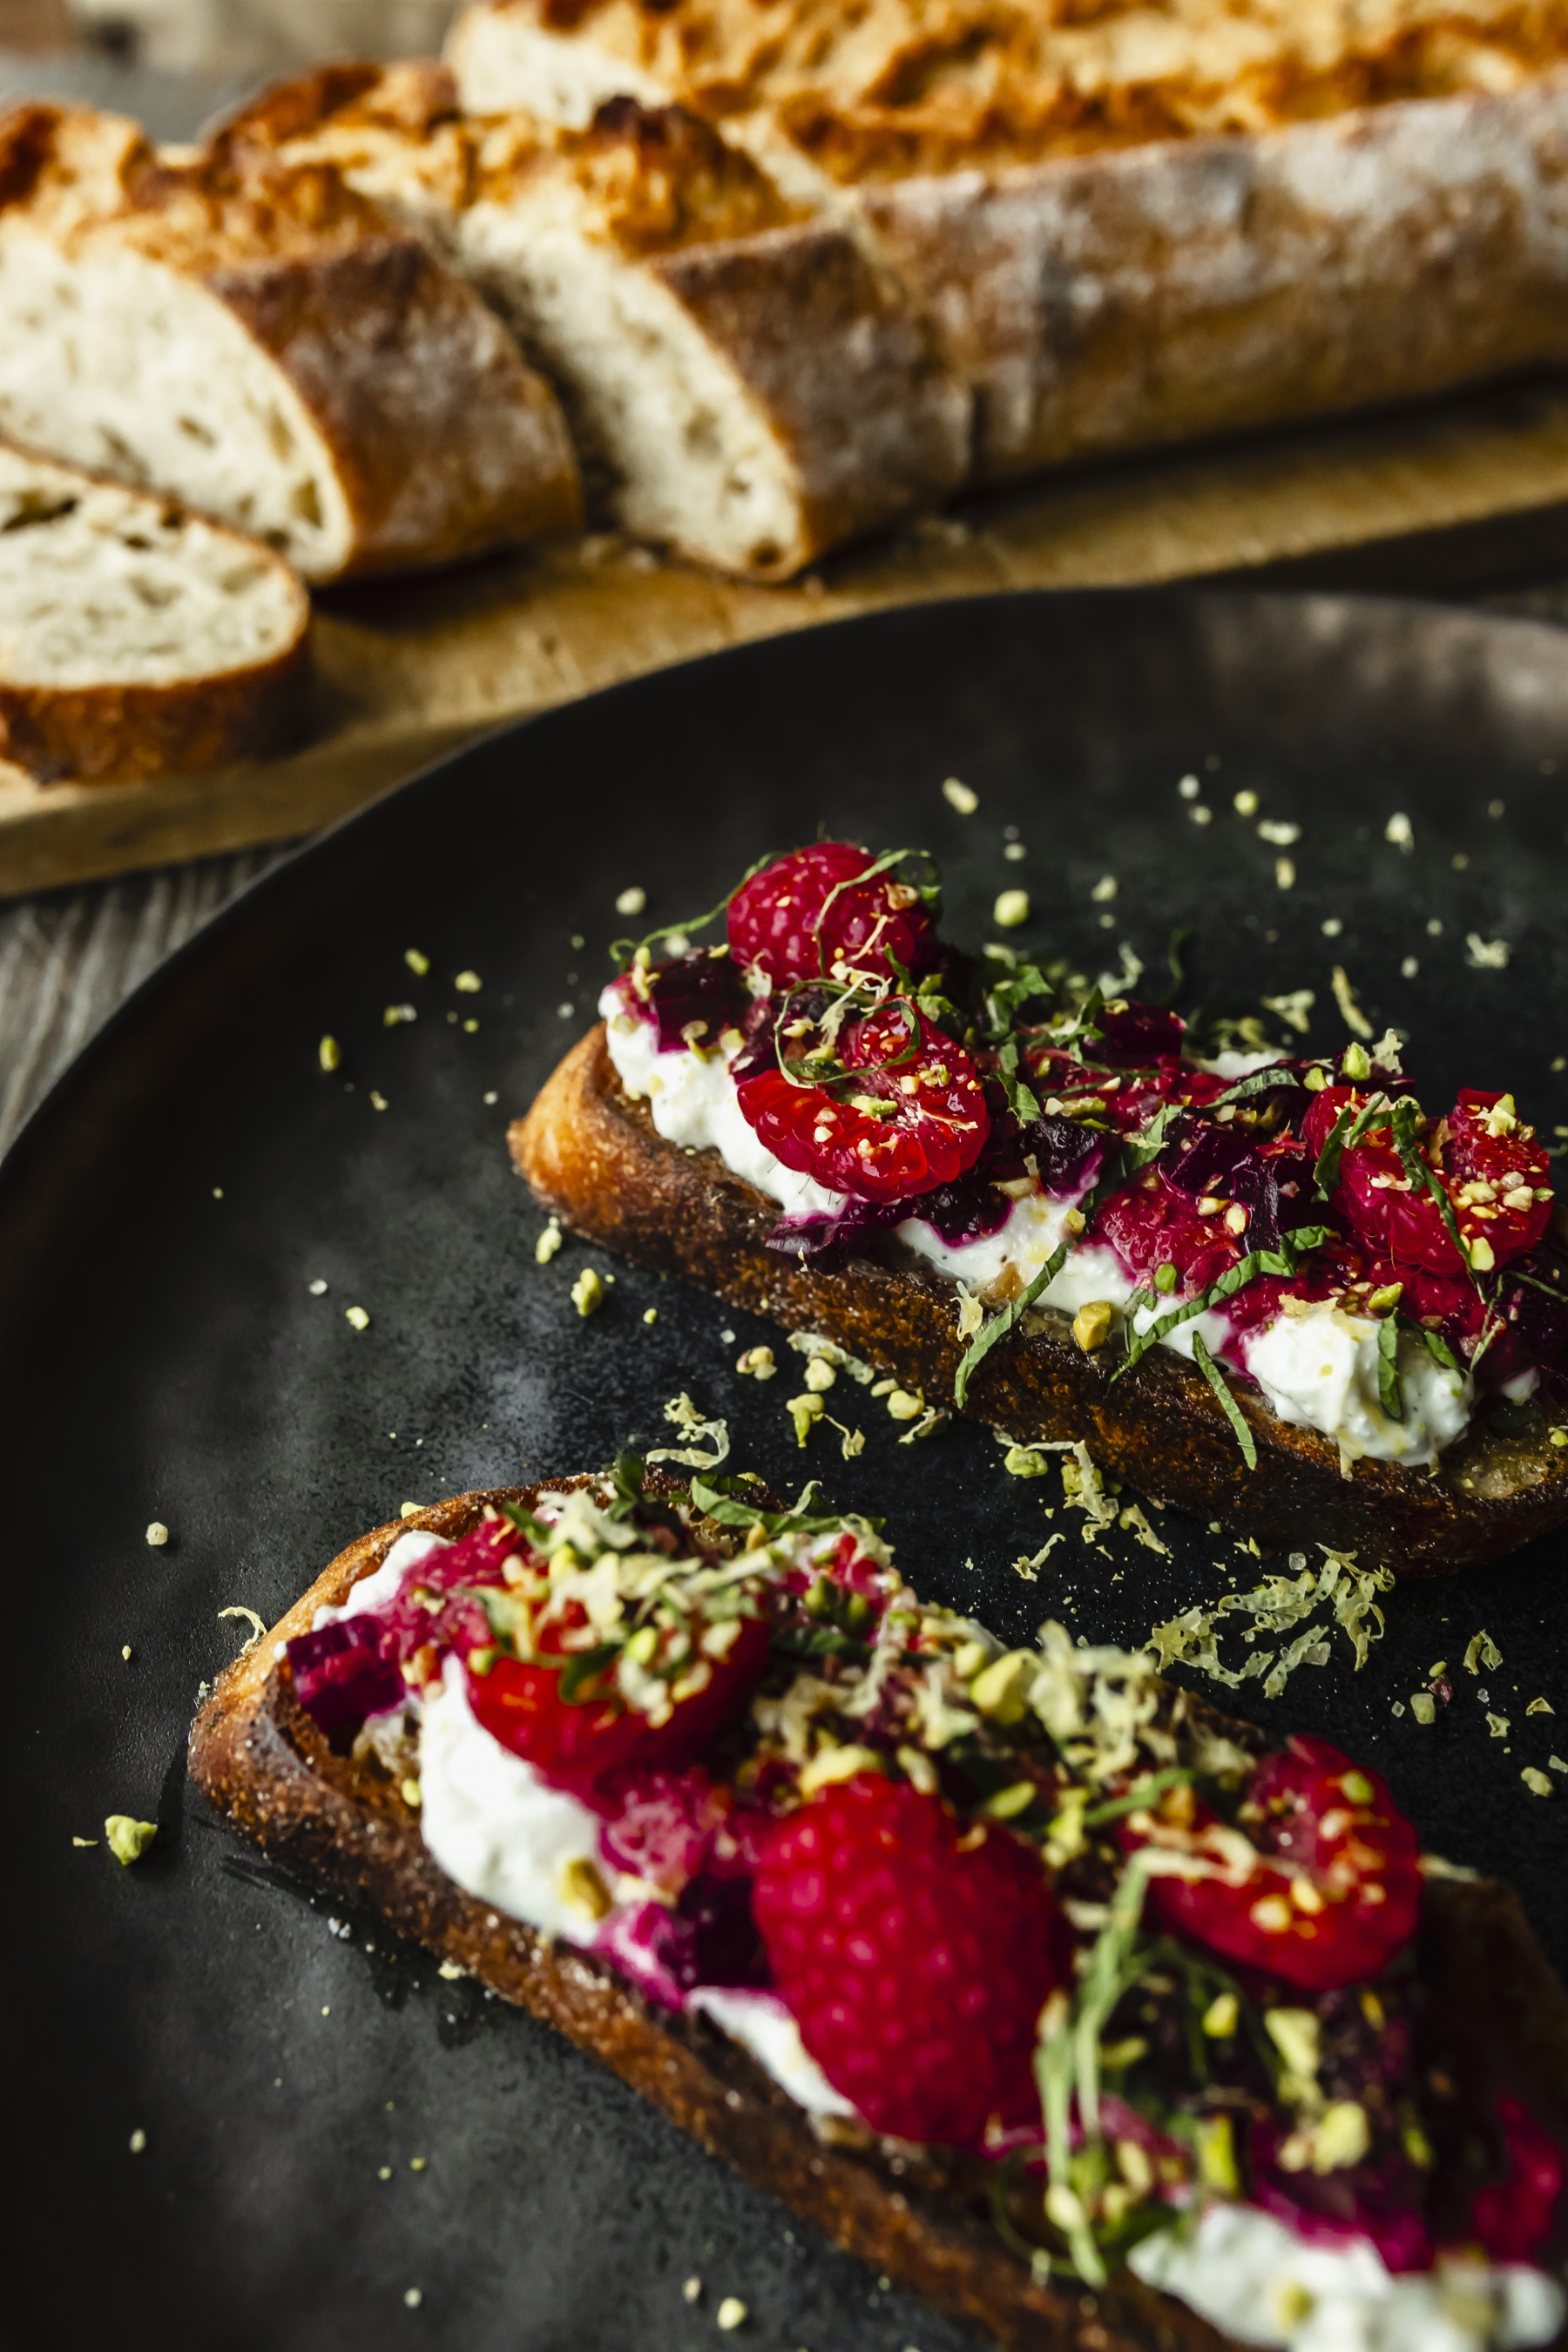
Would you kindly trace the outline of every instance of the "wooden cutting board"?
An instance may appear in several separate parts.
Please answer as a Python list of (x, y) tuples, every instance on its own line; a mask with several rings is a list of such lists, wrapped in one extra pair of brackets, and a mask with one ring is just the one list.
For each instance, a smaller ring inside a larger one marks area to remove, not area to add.
[(1347, 580), (1382, 546), (1417, 539), (1388, 577), (1416, 590), (1463, 585), (1463, 559), (1447, 554), (1477, 525), (1535, 522), (1535, 561), (1568, 572), (1568, 516), (1557, 562), (1552, 509), (1568, 505), (1568, 383), (1555, 381), (1474, 395), (1398, 415), (1322, 425), (1051, 478), (915, 525), (895, 541), (837, 560), (801, 583), (777, 590), (735, 583), (608, 539), (494, 561), (458, 573), (328, 593), (317, 609), (318, 698), (308, 740), (291, 757), (204, 778), (142, 785), (42, 785), (0, 764), (0, 898), (305, 835), (353, 810), (449, 749), (500, 724), (616, 681), (725, 646), (901, 603), (1004, 590), (1147, 584), (1325, 558)]

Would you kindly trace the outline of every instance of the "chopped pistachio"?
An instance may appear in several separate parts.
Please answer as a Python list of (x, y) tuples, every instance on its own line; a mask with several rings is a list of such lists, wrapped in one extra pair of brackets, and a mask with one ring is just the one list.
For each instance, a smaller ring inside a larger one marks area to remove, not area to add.
[(993, 1818), (1005, 1821), (1012, 1819), (1026, 1811), (1038, 1793), (1035, 1783), (1028, 1780), (1021, 1780), (996, 1791), (984, 1801), (981, 1811)]
[(604, 1281), (595, 1269), (590, 1266), (583, 1269), (572, 1286), (569, 1295), (581, 1318), (587, 1318), (603, 1305), (606, 1294)]
[(422, 1792), (419, 1780), (411, 1776), (404, 1779), (400, 1784), (400, 1792), (404, 1801), (410, 1809), (418, 1810), (422, 1801)]
[(1232, 2123), (1229, 2116), (1223, 2113), (1195, 2120), (1194, 2136), (1200, 2178), (1205, 2184), (1223, 2196), (1234, 2198), (1241, 2194), (1241, 2183), (1237, 2160)]
[(825, 1392), (836, 1385), (837, 1374), (832, 1365), (822, 1357), (815, 1357), (808, 1360), (803, 1376), (806, 1389), (818, 1393)]
[(774, 1377), (778, 1369), (771, 1348), (760, 1345), (746, 1349), (737, 1360), (736, 1369), (738, 1373), (763, 1381)]
[(956, 812), (963, 815), (973, 815), (979, 807), (979, 797), (972, 788), (956, 778), (950, 777), (942, 782), (942, 797)]
[(362, 1306), (354, 1305), (345, 1309), (345, 1318), (356, 1331), (362, 1332), (368, 1328), (371, 1319), (367, 1312)]
[(1239, 2003), (1236, 1994), (1226, 1991), (1215, 1996), (1205, 2012), (1202, 2021), (1203, 2032), (1208, 2037), (1218, 2040), (1230, 2039), (1236, 2034), (1239, 2018)]
[(1005, 1726), (1021, 1721), (1027, 1710), (1029, 1691), (1039, 1666), (1038, 1654), (1029, 1651), (1016, 1650), (994, 1660), (982, 1670), (969, 1685), (969, 1697), (980, 1712)]
[(338, 1041), (329, 1034), (321, 1038), (318, 1048), (319, 1066), (324, 1073), (332, 1073), (340, 1067), (342, 1057), (342, 1051)]
[(807, 1444), (814, 1424), (823, 1417), (825, 1409), (821, 1396), (810, 1391), (787, 1401), (786, 1408), (794, 1423), (797, 1444), (803, 1448)]
[(562, 1248), (563, 1237), (558, 1220), (552, 1217), (536, 1239), (534, 1253), (536, 1263), (542, 1265), (551, 1262)]
[(882, 1771), (883, 1760), (878, 1751), (860, 1744), (852, 1743), (824, 1749), (804, 1766), (799, 1776), (799, 1790), (804, 1796), (809, 1796), (821, 1788), (847, 1780), (863, 1771)]
[(170, 1532), (166, 1525), (155, 1519), (148, 1525), (145, 1533), (145, 1540), (151, 1548), (160, 1548), (166, 1546), (170, 1538)]
[(123, 1814), (108, 1816), (104, 1824), (105, 1837), (111, 1852), (123, 1865), (130, 1865), (139, 1860), (153, 1843), (157, 1834), (157, 1824)]
[(926, 1410), (923, 1397), (896, 1386), (887, 1398), (887, 1410), (892, 1418), (899, 1422), (913, 1421)]
[(748, 2307), (741, 2298), (731, 2295), (721, 2299), (715, 2315), (717, 2325), (721, 2330), (731, 2332), (738, 2329), (744, 2325), (749, 2315)]
[(1000, 893), (995, 901), (993, 911), (994, 922), (1002, 929), (1016, 929), (1028, 922), (1031, 911), (1029, 894), (1022, 888), (1010, 888)]
[(471, 970), (464, 970), (454, 976), (453, 986), (458, 992), (465, 993), (476, 993), (480, 992), (483, 984), (479, 976)]
[(639, 886), (632, 885), (618, 892), (615, 903), (616, 913), (624, 917), (635, 917), (646, 911), (647, 901), (646, 889)]
[(1424, 1690), (1411, 1694), (1410, 1704), (1411, 1713), (1418, 1724), (1429, 1727), (1436, 1719), (1436, 1699), (1431, 1692)]
[(557, 1883), (563, 1900), (570, 1906), (595, 1921), (605, 1917), (613, 1907), (612, 1899), (595, 1864), (588, 1857), (577, 1856), (562, 1865)]
[(1091, 1353), (1103, 1347), (1110, 1336), (1115, 1320), (1115, 1308), (1110, 1301), (1098, 1300), (1087, 1303), (1077, 1311), (1071, 1327), (1074, 1339), (1083, 1352)]
[(1554, 1785), (1548, 1774), (1535, 1768), (1526, 1767), (1521, 1771), (1521, 1777), (1529, 1790), (1537, 1796), (1547, 1797), (1554, 1793)]

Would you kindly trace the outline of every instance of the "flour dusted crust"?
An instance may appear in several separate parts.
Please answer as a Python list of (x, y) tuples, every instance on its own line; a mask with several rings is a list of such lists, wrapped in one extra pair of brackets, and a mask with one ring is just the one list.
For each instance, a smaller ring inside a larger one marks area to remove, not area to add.
[(942, 361), (917, 308), (851, 233), (784, 194), (753, 161), (687, 110), (616, 100), (582, 130), (563, 129), (527, 112), (460, 118), (452, 82), (441, 68), (419, 64), (328, 70), (268, 93), (228, 123), (223, 140), (237, 154), (260, 144), (294, 166), (327, 166), (421, 232), (477, 285), (561, 388), (603, 510), (632, 532), (753, 578), (787, 578), (828, 548), (943, 497), (964, 477), (969, 460), (970, 399)]
[(459, 18), (449, 51), (467, 103), (526, 102), (566, 119), (624, 77), (645, 93), (676, 94), (763, 161), (781, 186), (845, 222), (908, 286), (976, 401), (974, 477), (999, 478), (1079, 457), (1435, 393), (1515, 368), (1561, 362), (1567, 346), (1568, 6), (1559, 0), (1520, 9), (1497, 0), (1253, 0), (1245, 9), (1185, 0), (1158, 9), (1068, 0), (1044, 10), (974, 0), (881, 0), (850, 12), (837, 0), (687, 0), (656, 10), (629, 0), (489, 0)]
[[(1021, 1441), (1087, 1440), (1096, 1464), (1150, 1496), (1258, 1539), (1267, 1551), (1324, 1542), (1407, 1576), (1436, 1574), (1500, 1555), (1568, 1518), (1568, 1456), (1559, 1448), (1508, 1439), (1479, 1419), (1431, 1475), (1369, 1458), (1343, 1476), (1336, 1445), (1314, 1431), (1279, 1421), (1249, 1384), (1232, 1389), (1257, 1444), (1258, 1469), (1248, 1472), (1219, 1402), (1194, 1365), (1170, 1349), (1152, 1349), (1134, 1376), (1112, 1384), (1110, 1351), (1089, 1356), (1073, 1342), (1068, 1317), (1037, 1308), (980, 1365), (965, 1411)], [(659, 1138), (646, 1108), (620, 1089), (601, 1024), (569, 1052), (508, 1138), (512, 1158), (541, 1203), (573, 1230), (658, 1271), (679, 1275), (744, 1309), (830, 1338), (938, 1404), (947, 1402), (963, 1349), (953, 1285), (891, 1247), (827, 1272), (765, 1249), (779, 1209), (709, 1150), (688, 1154)]]
[[(310, 1628), (318, 1607), (338, 1603), (408, 1529), (460, 1537), (489, 1506), (534, 1504), (539, 1486), (462, 1494), (363, 1536), (337, 1556), (285, 1617), (219, 1676), (191, 1732), (190, 1773), (209, 1802), (278, 1864), (378, 1914), (397, 1931), (557, 2030), (618, 2075), (704, 2147), (870, 2267), (1012, 2352), (1224, 2352), (1231, 2344), (1189, 2309), (1122, 2273), (1103, 2291), (1036, 2282), (994, 2231), (981, 2167), (834, 2127), (823, 2136), (752, 2060), (708, 2022), (656, 2010), (593, 1956), (565, 1950), (461, 1891), (437, 1867), (398, 1790), (388, 1774), (335, 1753), (298, 1704), (278, 1645)], [(1428, 1881), (1423, 1895), (1422, 1974), (1449, 2014), (1466, 2019), (1559, 2110), (1568, 2111), (1568, 2002), (1506, 1885)], [(1186, 1696), (1180, 1703), (1224, 1736), (1255, 1750), (1260, 1735)]]
[(575, 466), (557, 402), (491, 313), (426, 247), (326, 172), (255, 162), (242, 173), (223, 152), (161, 162), (131, 122), (88, 110), (33, 106), (0, 117), (0, 303), (8, 325), (0, 351), (0, 428), (58, 455), (179, 496), (270, 541), (312, 579), (439, 563), (574, 524), (580, 512)]
[(309, 687), (309, 597), (284, 561), (262, 544), (163, 499), (0, 441), (0, 758), (44, 781), (123, 782), (215, 769), (282, 748), (300, 720)]

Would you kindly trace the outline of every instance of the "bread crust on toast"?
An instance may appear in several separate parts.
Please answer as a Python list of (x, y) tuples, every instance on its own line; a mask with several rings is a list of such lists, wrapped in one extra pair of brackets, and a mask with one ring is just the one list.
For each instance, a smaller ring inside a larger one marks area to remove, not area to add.
[[(849, 2252), (949, 2315), (977, 2326), (1011, 2352), (1217, 2352), (1231, 2342), (1192, 2311), (1123, 2275), (1099, 2294), (1037, 2283), (994, 2231), (980, 2167), (833, 2126), (822, 2133), (750, 2057), (706, 2021), (656, 2011), (604, 1963), (544, 1937), (464, 1893), (435, 1864), (393, 1780), (337, 1754), (297, 1703), (279, 1644), (309, 1630), (319, 1607), (338, 1604), (409, 1529), (458, 1538), (489, 1506), (534, 1503), (535, 1486), (465, 1493), (376, 1528), (342, 1550), (286, 1615), (221, 1675), (192, 1729), (189, 1769), (207, 1800), (278, 1863), (374, 1911), (399, 1932), (559, 2031), (613, 2071), (703, 2146)], [(1483, 1983), (1506, 2057), (1528, 2072), (1548, 2101), (1568, 2114), (1568, 2003), (1506, 1885), (1434, 1882), (1426, 1886), (1423, 1956), (1426, 1977), (1448, 2005), (1471, 2008)], [(1252, 1745), (1259, 1735), (1203, 1708), (1229, 1735)]]
[[(1568, 1451), (1508, 1438), (1478, 1417), (1431, 1474), (1364, 1459), (1344, 1476), (1336, 1445), (1317, 1433), (1280, 1422), (1248, 1384), (1232, 1391), (1257, 1443), (1258, 1469), (1248, 1472), (1221, 1404), (1195, 1367), (1166, 1348), (1150, 1350), (1134, 1376), (1112, 1383), (1116, 1357), (1083, 1353), (1064, 1314), (1037, 1308), (984, 1360), (971, 1384), (965, 1412), (1023, 1442), (1086, 1440), (1097, 1465), (1153, 1497), (1257, 1538), (1267, 1551), (1319, 1541), (1411, 1576), (1443, 1572), (1500, 1555), (1568, 1518)], [(827, 1337), (941, 1405), (949, 1400), (961, 1354), (954, 1286), (918, 1264), (867, 1255), (826, 1273), (764, 1248), (779, 1209), (710, 1151), (688, 1153), (659, 1138), (647, 1108), (620, 1089), (601, 1024), (569, 1052), (508, 1138), (513, 1160), (542, 1205), (572, 1230), (657, 1271), (679, 1275), (744, 1309)]]

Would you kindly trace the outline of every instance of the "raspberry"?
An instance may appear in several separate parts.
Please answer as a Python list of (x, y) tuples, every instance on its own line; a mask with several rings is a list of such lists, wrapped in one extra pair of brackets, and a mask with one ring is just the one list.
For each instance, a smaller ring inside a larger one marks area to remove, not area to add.
[(1568, 2172), (1563, 2149), (1517, 2097), (1505, 2094), (1498, 2098), (1497, 2113), (1505, 2144), (1508, 2177), (1482, 2188), (1474, 2198), (1471, 2230), (1492, 2262), (1524, 2263), (1538, 2259), (1553, 2235)]
[(603, 1808), (610, 1801), (600, 1784), (632, 1763), (670, 1771), (693, 1759), (742, 1709), (766, 1665), (770, 1630), (762, 1619), (746, 1619), (724, 1659), (702, 1662), (710, 1669), (703, 1688), (677, 1703), (668, 1720), (660, 1726), (626, 1706), (611, 1678), (593, 1676), (568, 1699), (562, 1696), (562, 1671), (573, 1662), (571, 1653), (524, 1662), (503, 1654), (482, 1675), (468, 1670), (468, 1696), (476, 1717), (503, 1746), (536, 1767), (543, 1778)]
[(1006, 2128), (1038, 2116), (1031, 2063), (1039, 2011), (1054, 1985), (1052, 1905), (1037, 1857), (1008, 1831), (990, 1825), (968, 1846), (957, 1819), (942, 1800), (865, 1772), (827, 1790), (776, 1826), (764, 1848), (752, 1903), (776, 1985), (796, 2019), (806, 2049), (875, 2130), (906, 2139), (981, 2148), (993, 2117)]
[[(1479, 1272), (1500, 1266), (1534, 1245), (1545, 1233), (1552, 1213), (1550, 1164), (1532, 1130), (1495, 1108), (1507, 1098), (1466, 1089), (1447, 1119), (1429, 1130), (1421, 1146), (1423, 1159), (1436, 1172)], [(1369, 1252), (1403, 1272), (1451, 1275), (1464, 1271), (1436, 1202), (1426, 1187), (1413, 1188), (1386, 1124), (1371, 1128), (1354, 1146), (1343, 1151), (1333, 1202)], [(1328, 1087), (1315, 1097), (1304, 1125), (1305, 1140), (1315, 1154), (1320, 1151), (1342, 1108), (1359, 1111), (1367, 1097), (1350, 1087)]]
[(736, 965), (758, 968), (777, 989), (832, 974), (839, 962), (854, 972), (881, 978), (893, 977), (893, 959), (908, 972), (922, 969), (935, 959), (937, 944), (932, 919), (919, 896), (889, 869), (861, 884), (853, 880), (875, 863), (867, 851), (848, 843), (820, 843), (787, 855), (746, 881), (731, 902), (727, 930)]
[[(983, 1086), (969, 1055), (902, 999), (894, 999), (876, 1012), (846, 1023), (837, 1040), (838, 1090), (794, 1081), (779, 1069), (765, 1069), (738, 1084), (737, 1097), (746, 1121), (779, 1160), (836, 1191), (876, 1201), (897, 1201), (952, 1181), (980, 1157), (991, 1123)], [(810, 1060), (812, 1040), (786, 1040), (797, 1065)]]
[(1152, 1909), (1168, 1929), (1304, 1990), (1321, 1991), (1374, 1979), (1413, 1938), (1418, 1919), (1421, 1888), (1416, 1832), (1394, 1804), (1385, 1783), (1319, 1738), (1299, 1735), (1255, 1768), (1238, 1818), (1256, 1849), (1255, 1865), (1238, 1874), (1234, 1832), (1221, 1828), (1208, 1808), (1196, 1801), (1181, 1843), (1220, 1873), (1190, 1881), (1157, 1876), (1151, 1886)]

